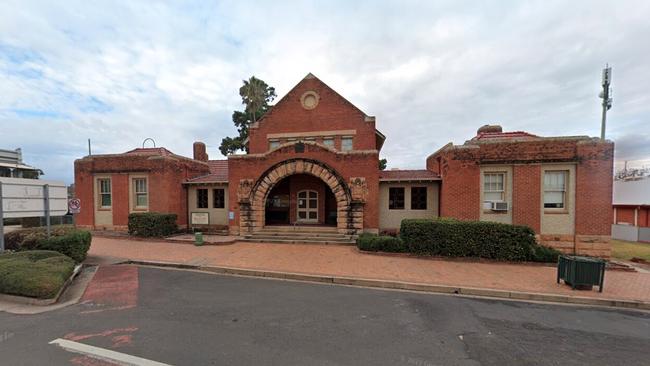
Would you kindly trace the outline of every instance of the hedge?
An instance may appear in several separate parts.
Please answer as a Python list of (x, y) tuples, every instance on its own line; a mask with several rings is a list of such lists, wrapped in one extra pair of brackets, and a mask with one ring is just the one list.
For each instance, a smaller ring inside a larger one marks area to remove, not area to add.
[(177, 222), (177, 214), (162, 213), (149, 212), (145, 213), (133, 213), (128, 216), (128, 232), (132, 235), (146, 237), (161, 237), (170, 235), (178, 231)]
[(62, 254), (52, 251), (26, 251), (22, 252), (11, 252), (0, 254), (0, 293), (39, 298), (52, 298), (58, 293), (73, 271), (75, 263), (72, 259)]
[(359, 236), (357, 240), (357, 245), (359, 249), (369, 251), (398, 252), (402, 252), (406, 250), (406, 249), (401, 239), (398, 237), (383, 235), (380, 236), (372, 234), (364, 233)]
[(14, 251), (47, 250), (56, 251), (73, 259), (77, 262), (81, 262), (85, 259), (91, 244), (92, 235), (89, 231), (78, 230), (71, 226), (53, 226), (51, 229), (51, 237), (47, 239), (47, 231), (44, 227), (24, 229), (19, 230), (5, 234), (5, 241), (6, 249)]
[[(5, 248), (8, 250), (12, 250), (16, 251), (36, 249), (38, 243), (43, 240), (47, 239), (47, 231), (45, 227), (38, 227), (36, 228), (20, 229), (5, 234)], [(51, 226), (51, 236), (59, 236), (66, 235), (76, 229), (72, 226), (63, 225), (65, 226)]]
[(452, 219), (443, 218), (434, 220), (412, 219), (402, 220), (400, 231), (400, 236), (404, 243), (406, 251), (413, 253), (438, 256), (459, 257), (473, 257), (512, 261), (550, 261), (557, 260), (558, 252), (551, 248), (542, 247), (537, 244), (534, 231), (530, 227), (479, 221), (461, 221)]
[(36, 246), (36, 249), (43, 250), (49, 250), (58, 252), (67, 256), (79, 263), (84, 261), (90, 248), (92, 237), (91, 232), (80, 230), (75, 230), (65, 235), (59, 236), (53, 236), (48, 239), (41, 240)]

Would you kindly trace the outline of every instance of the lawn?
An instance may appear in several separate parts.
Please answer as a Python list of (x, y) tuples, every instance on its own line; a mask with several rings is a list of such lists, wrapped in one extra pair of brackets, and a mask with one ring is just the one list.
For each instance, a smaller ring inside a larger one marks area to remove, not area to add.
[(0, 293), (45, 299), (52, 298), (56, 295), (73, 272), (75, 264), (74, 260), (57, 252), (51, 251), (23, 251), (25, 252), (6, 253), (0, 254)]
[(618, 259), (625, 260), (629, 260), (635, 257), (650, 261), (650, 243), (645, 243), (633, 242), (618, 240), (611, 240), (612, 248), (612, 257)]

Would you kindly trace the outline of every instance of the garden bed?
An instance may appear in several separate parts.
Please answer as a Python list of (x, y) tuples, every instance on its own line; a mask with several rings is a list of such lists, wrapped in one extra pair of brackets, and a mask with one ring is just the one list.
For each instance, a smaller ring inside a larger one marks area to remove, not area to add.
[(57, 252), (38, 250), (34, 251), (12, 252), (0, 254), (0, 293), (4, 294), (41, 299), (56, 299), (75, 271), (75, 261), (68, 257)]

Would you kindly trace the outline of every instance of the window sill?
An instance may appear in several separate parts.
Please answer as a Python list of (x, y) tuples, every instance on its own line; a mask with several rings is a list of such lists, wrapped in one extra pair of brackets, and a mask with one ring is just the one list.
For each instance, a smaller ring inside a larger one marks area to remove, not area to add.
[(112, 211), (112, 207), (101, 207), (96, 210), (100, 211)]
[(509, 213), (509, 211), (508, 210), (502, 211), (487, 210), (483, 210), (483, 214), (498, 215), (504, 215)]
[(132, 211), (139, 211), (144, 212), (148, 211), (148, 207), (136, 207), (132, 209), (134, 210)]
[(544, 209), (543, 213), (545, 214), (558, 215), (567, 215), (569, 214), (568, 210), (564, 209), (551, 210), (549, 209)]

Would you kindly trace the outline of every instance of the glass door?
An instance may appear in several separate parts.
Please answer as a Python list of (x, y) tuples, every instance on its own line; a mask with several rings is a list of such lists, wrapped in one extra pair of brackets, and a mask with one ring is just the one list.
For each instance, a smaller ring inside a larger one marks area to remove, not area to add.
[(306, 190), (298, 192), (297, 213), (297, 222), (303, 222), (314, 223), (318, 222), (318, 192), (309, 190)]

